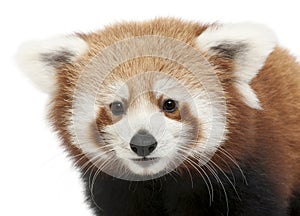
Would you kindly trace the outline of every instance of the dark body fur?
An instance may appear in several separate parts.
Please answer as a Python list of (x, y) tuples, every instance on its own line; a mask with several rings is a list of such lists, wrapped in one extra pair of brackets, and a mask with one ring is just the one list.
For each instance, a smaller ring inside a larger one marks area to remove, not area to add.
[[(224, 187), (211, 175), (209, 176), (213, 187), (213, 200), (210, 204), (210, 198), (206, 183), (201, 177), (194, 174), (191, 175), (184, 171), (177, 175), (173, 173), (151, 181), (137, 182), (130, 182), (114, 178), (102, 173), (97, 177), (93, 187), (92, 194), (90, 188), (94, 173), (90, 171), (86, 173), (83, 177), (86, 187), (86, 191), (89, 203), (97, 215), (113, 216), (132, 215), (130, 216), (141, 215), (145, 216), (150, 215), (190, 215), (220, 216), (224, 215), (237, 216), (245, 215), (246, 216), (296, 216), (300, 215), (300, 211), (299, 194), (294, 194), (295, 196), (291, 198), (289, 206), (284, 205), (285, 201), (280, 199), (276, 194), (276, 186), (272, 185), (268, 178), (260, 168), (263, 160), (259, 161), (254, 161), (249, 159), (250, 162), (242, 166), (244, 177), (241, 173), (239, 169), (233, 169), (228, 173), (217, 173)], [(228, 200), (228, 208), (227, 206), (226, 195)]]

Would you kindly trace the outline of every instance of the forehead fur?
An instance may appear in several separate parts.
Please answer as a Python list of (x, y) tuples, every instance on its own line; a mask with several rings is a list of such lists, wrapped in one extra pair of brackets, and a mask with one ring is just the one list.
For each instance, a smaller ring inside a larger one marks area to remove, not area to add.
[(112, 83), (120, 83), (128, 82), (133, 85), (132, 88), (136, 87), (142, 90), (144, 88), (149, 90), (153, 88), (150, 85), (153, 81), (168, 77), (172, 77), (179, 81), (188, 83), (190, 85), (199, 85), (199, 82), (195, 82), (195, 75), (183, 66), (177, 63), (167, 59), (163, 59), (159, 57), (139, 57), (141, 58), (131, 59), (119, 65), (119, 66), (112, 70), (110, 74), (105, 78), (104, 83), (104, 87)]
[(139, 22), (124, 22), (109, 26), (104, 29), (94, 33), (88, 34), (81, 34), (81, 37), (87, 41), (91, 47), (91, 52), (98, 52), (102, 49), (112, 44), (117, 41), (127, 38), (146, 35), (154, 35), (168, 37), (177, 39), (189, 44), (193, 44), (196, 37), (200, 35), (208, 26), (190, 22), (182, 21), (178, 19), (166, 18), (159, 18), (151, 21)]
[[(70, 92), (75, 83), (84, 67), (89, 63), (92, 58), (99, 54), (102, 50), (118, 41), (129, 38), (146, 35), (156, 35), (179, 40), (192, 46), (193, 47), (197, 48), (196, 38), (209, 27), (206, 25), (202, 25), (197, 23), (184, 21), (179, 19), (167, 18), (158, 18), (150, 21), (138, 22), (126, 22), (118, 23), (114, 25), (105, 27), (103, 30), (88, 34), (77, 34), (86, 41), (89, 47), (89, 52), (81, 56), (75, 63), (63, 65), (63, 67), (57, 68), (58, 73), (57, 73), (59, 84), (63, 83), (62, 88), (68, 87)], [(164, 59), (148, 60), (146, 58), (142, 58), (136, 62), (140, 65), (136, 67), (142, 69), (147, 69), (147, 71), (155, 70), (159, 69), (161, 72), (162, 67), (166, 67)], [(122, 66), (117, 68), (122, 75), (122, 79), (125, 79), (127, 75), (130, 76), (134, 74), (130, 74), (134, 69), (129, 61), (122, 64)], [(68, 85), (64, 84), (68, 81)], [(168, 68), (166, 71), (170, 71)], [(138, 71), (132, 72), (137, 73)], [(112, 73), (113, 74), (119, 74), (117, 73)]]

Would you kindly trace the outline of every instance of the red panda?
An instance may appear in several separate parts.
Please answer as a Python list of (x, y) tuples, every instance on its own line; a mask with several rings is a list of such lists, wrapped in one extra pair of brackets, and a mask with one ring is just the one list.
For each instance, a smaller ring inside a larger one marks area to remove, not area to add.
[(258, 216), (273, 215), (300, 215), (300, 65), (290, 53), (278, 45), (275, 34), (267, 27), (255, 23), (217, 24), (207, 25), (168, 18), (159, 18), (150, 21), (118, 23), (96, 32), (87, 34), (82, 33), (26, 43), (19, 49), (18, 60), (20, 65), (36, 84), (50, 95), (49, 119), (62, 141), (63, 146), (80, 170), (86, 187), (87, 200), (96, 215), (253, 215)]

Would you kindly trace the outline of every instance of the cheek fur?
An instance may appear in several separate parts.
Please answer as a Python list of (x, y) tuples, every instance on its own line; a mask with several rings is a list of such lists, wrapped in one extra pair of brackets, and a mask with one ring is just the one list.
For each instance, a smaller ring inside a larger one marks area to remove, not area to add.
[(195, 148), (199, 142), (199, 141), (202, 137), (201, 128), (201, 124), (198, 118), (192, 114), (192, 113), (188, 104), (184, 103), (181, 108), (180, 111), (180, 113), (182, 117), (182, 122), (185, 124), (189, 125), (189, 134), (190, 138), (188, 143), (185, 145), (191, 148)]
[(109, 108), (101, 107), (98, 112), (97, 114), (96, 121), (97, 126), (99, 130), (104, 129), (102, 128), (108, 125), (112, 125), (113, 123), (113, 118), (111, 113), (110, 110), (107, 109)]
[(112, 114), (112, 113), (109, 108), (105, 107), (101, 107), (98, 112), (96, 118), (96, 123), (99, 130), (100, 132), (104, 127), (115, 124), (116, 123), (122, 119), (123, 115), (119, 115), (117, 116)]
[(95, 122), (93, 122), (91, 124), (92, 136), (98, 146), (104, 147), (108, 144), (106, 140), (108, 139), (106, 139), (109, 135), (105, 132), (104, 128), (108, 126), (112, 125), (117, 122), (123, 117), (121, 116), (114, 116), (109, 109), (110, 108), (102, 107), (101, 107), (98, 112), (96, 118), (96, 125)]

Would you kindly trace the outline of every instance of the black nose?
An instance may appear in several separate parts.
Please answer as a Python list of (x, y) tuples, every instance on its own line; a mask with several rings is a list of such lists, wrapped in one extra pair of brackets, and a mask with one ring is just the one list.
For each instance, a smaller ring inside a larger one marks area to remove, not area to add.
[(148, 155), (152, 152), (153, 152), (157, 145), (157, 141), (156, 140), (151, 134), (144, 130), (140, 130), (133, 136), (130, 142), (130, 146), (132, 150), (133, 151), (138, 155), (143, 157)]

